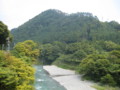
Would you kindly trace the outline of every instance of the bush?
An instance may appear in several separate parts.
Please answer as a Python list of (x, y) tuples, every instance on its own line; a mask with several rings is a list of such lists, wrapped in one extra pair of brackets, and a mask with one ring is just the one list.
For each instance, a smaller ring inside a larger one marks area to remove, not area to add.
[[(0, 89), (3, 90), (11, 90), (9, 89), (14, 90), (33, 90), (31, 89), (26, 89), (27, 87), (31, 88), (34, 88), (30, 85), (33, 84), (34, 80), (34, 69), (30, 66), (26, 64), (21, 60), (15, 57), (10, 55), (9, 53), (2, 51), (0, 51), (0, 62), (1, 60), (0, 67)], [(23, 89), (18, 89), (18, 88), (22, 88)], [(25, 85), (26, 87), (24, 87)]]
[(19, 58), (28, 64), (33, 64), (33, 61), (34, 63), (37, 58), (38, 58), (39, 54), (39, 50), (37, 44), (31, 40), (27, 40), (27, 41), (17, 43), (14, 48), (12, 52), (12, 54), (18, 58)]
[(109, 74), (106, 75), (101, 78), (101, 83), (110, 85), (111, 86), (115, 86), (116, 84), (116, 83), (113, 78), (113, 77)]

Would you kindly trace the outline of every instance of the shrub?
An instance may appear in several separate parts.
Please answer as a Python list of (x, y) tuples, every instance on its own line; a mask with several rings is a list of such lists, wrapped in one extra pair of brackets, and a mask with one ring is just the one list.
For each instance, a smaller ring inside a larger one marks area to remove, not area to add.
[(101, 83), (110, 85), (111, 86), (115, 86), (116, 84), (116, 83), (113, 78), (113, 77), (109, 74), (106, 75), (101, 78)]

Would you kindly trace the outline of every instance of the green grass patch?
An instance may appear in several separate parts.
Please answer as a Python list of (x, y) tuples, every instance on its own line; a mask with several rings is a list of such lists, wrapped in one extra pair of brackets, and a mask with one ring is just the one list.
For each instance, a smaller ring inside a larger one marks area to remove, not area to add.
[(77, 66), (65, 64), (66, 63), (60, 63), (56, 62), (52, 64), (65, 69), (76, 70), (77, 68)]
[(93, 85), (95, 86), (91, 86), (98, 90), (120, 90), (120, 88), (118, 87), (114, 87), (106, 85), (102, 86), (100, 85)]

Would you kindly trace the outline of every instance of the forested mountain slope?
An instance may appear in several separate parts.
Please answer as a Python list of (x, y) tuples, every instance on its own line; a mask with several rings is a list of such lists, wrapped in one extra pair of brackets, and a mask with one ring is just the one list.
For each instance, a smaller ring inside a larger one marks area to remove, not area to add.
[(38, 42), (47, 43), (55, 41), (59, 41), (68, 43), (72, 43), (78, 41), (87, 40), (91, 41), (102, 40), (110, 40), (117, 43), (120, 43), (120, 24), (114, 21), (108, 22), (103, 22), (99, 21), (97, 17), (92, 15), (91, 13), (79, 13), (67, 14), (62, 12), (58, 10), (51, 9), (46, 11), (45, 11), (35, 17), (31, 19), (27, 22), (17, 28), (16, 28), (11, 31), (14, 37), (14, 42), (25, 41), (23, 40), (28, 40), (30, 39)]
[(30, 40), (30, 39), (42, 43), (39, 43), (40, 52), (40, 63), (43, 64), (54, 64), (60, 67), (65, 68), (73, 69), (77, 71), (78, 73), (83, 74), (84, 78), (92, 80), (102, 83), (104, 85), (115, 86), (119, 86), (120, 80), (120, 79), (117, 78), (120, 77), (120, 24), (114, 21), (108, 22), (103, 22), (99, 21), (97, 17), (92, 15), (91, 13), (79, 13), (67, 14), (62, 12), (58, 10), (54, 10), (50, 9), (50, 10), (45, 11), (35, 17), (17, 28), (11, 31), (14, 37), (14, 43), (26, 40)]

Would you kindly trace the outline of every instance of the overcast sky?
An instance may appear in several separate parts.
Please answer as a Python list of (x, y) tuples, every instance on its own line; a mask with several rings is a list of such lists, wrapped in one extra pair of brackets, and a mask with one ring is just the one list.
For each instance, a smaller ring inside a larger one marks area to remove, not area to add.
[(92, 15), (96, 15), (100, 20), (107, 21), (105, 20), (109, 21), (114, 20), (120, 23), (120, 0), (0, 0), (0, 20), (4, 22), (7, 25), (9, 29), (15, 28), (27, 21), (35, 16), (48, 9), (57, 9), (67, 13), (85, 12), (89, 12), (94, 14)]

